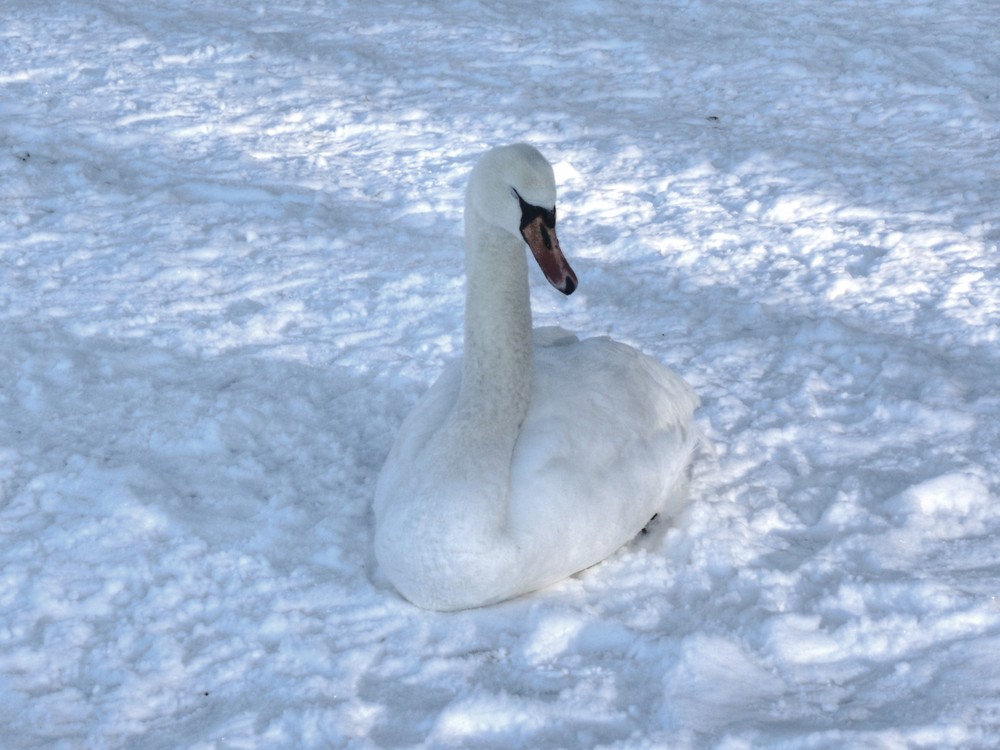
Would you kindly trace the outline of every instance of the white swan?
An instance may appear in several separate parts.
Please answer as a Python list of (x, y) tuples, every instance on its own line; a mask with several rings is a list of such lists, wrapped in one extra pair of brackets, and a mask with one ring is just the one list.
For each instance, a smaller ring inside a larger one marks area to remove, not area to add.
[(390, 581), (411, 602), (427, 609), (454, 610), (489, 604), (541, 588), (603, 560), (642, 530), (655, 514), (673, 515), (683, 503), (683, 484), (698, 435), (692, 419), (698, 397), (681, 378), (650, 357), (608, 338), (579, 339), (558, 329), (539, 329), (533, 340), (525, 241), (551, 284), (568, 296), (576, 287), (577, 279), (562, 253), (555, 231), (555, 182), (551, 166), (533, 146), (517, 144), (488, 151), (475, 166), (467, 189), (465, 211), (467, 289), (464, 359), (445, 371), (406, 419), (380, 474), (374, 499), (376, 558)]

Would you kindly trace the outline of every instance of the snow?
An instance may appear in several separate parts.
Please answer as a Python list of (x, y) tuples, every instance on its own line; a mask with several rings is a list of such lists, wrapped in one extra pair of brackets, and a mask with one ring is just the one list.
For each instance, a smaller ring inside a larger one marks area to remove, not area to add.
[[(621, 748), (988, 748), (1000, 745), (1000, 271), (1000, 42), (997, 5), (989, 0), (631, 2), (578, 0), (547, 9), (522, 0), (498, 3), (194, 2), (175, 0), (40, 3), (8, 0), (0, 30), (0, 719), (8, 748), (500, 747)], [(594, 568), (543, 592), (492, 608), (445, 615), (416, 610), (395, 594), (373, 565), (370, 504), (377, 471), (406, 412), (462, 345), (461, 204), (467, 170), (489, 144), (530, 140), (557, 165), (561, 241), (582, 285), (565, 300), (533, 276), (536, 323), (611, 335), (653, 354), (684, 375), (704, 400), (699, 419), (716, 450), (696, 464), (690, 509)]]

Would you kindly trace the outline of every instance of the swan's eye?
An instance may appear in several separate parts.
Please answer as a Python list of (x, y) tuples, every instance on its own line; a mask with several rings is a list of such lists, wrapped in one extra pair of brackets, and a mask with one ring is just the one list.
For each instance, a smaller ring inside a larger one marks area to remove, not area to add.
[(555, 206), (551, 209), (547, 209), (527, 203), (519, 194), (516, 189), (512, 189), (513, 194), (517, 197), (521, 208), (521, 217), (520, 228), (522, 231), (530, 223), (537, 218), (541, 216), (544, 225), (551, 229), (555, 229), (556, 217)]

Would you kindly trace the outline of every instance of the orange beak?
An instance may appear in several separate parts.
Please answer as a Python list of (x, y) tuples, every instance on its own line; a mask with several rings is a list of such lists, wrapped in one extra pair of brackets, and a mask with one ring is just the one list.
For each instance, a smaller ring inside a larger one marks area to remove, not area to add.
[(561, 292), (567, 295), (571, 294), (577, 287), (577, 278), (562, 252), (554, 226), (547, 226), (542, 215), (538, 215), (522, 226), (521, 231), (523, 237), (548, 281)]

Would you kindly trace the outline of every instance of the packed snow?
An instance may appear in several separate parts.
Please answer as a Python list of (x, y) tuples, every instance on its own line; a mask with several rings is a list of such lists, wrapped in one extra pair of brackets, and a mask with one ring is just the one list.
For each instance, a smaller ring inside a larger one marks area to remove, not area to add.
[[(6, 0), (0, 31), (0, 721), (6, 748), (991, 748), (1000, 745), (1000, 10), (994, 0), (754, 0), (609, 0), (457, 2)], [(405, 414), (463, 345), (462, 193), (470, 166), (491, 144), (531, 141), (556, 165), (561, 242), (581, 285), (566, 299), (533, 272), (535, 323), (612, 336), (653, 355), (684, 376), (703, 400), (697, 419), (713, 447), (695, 463), (688, 508), (597, 566), (541, 592), (492, 607), (447, 614), (420, 611), (397, 595), (373, 564), (371, 500), (378, 471)]]

